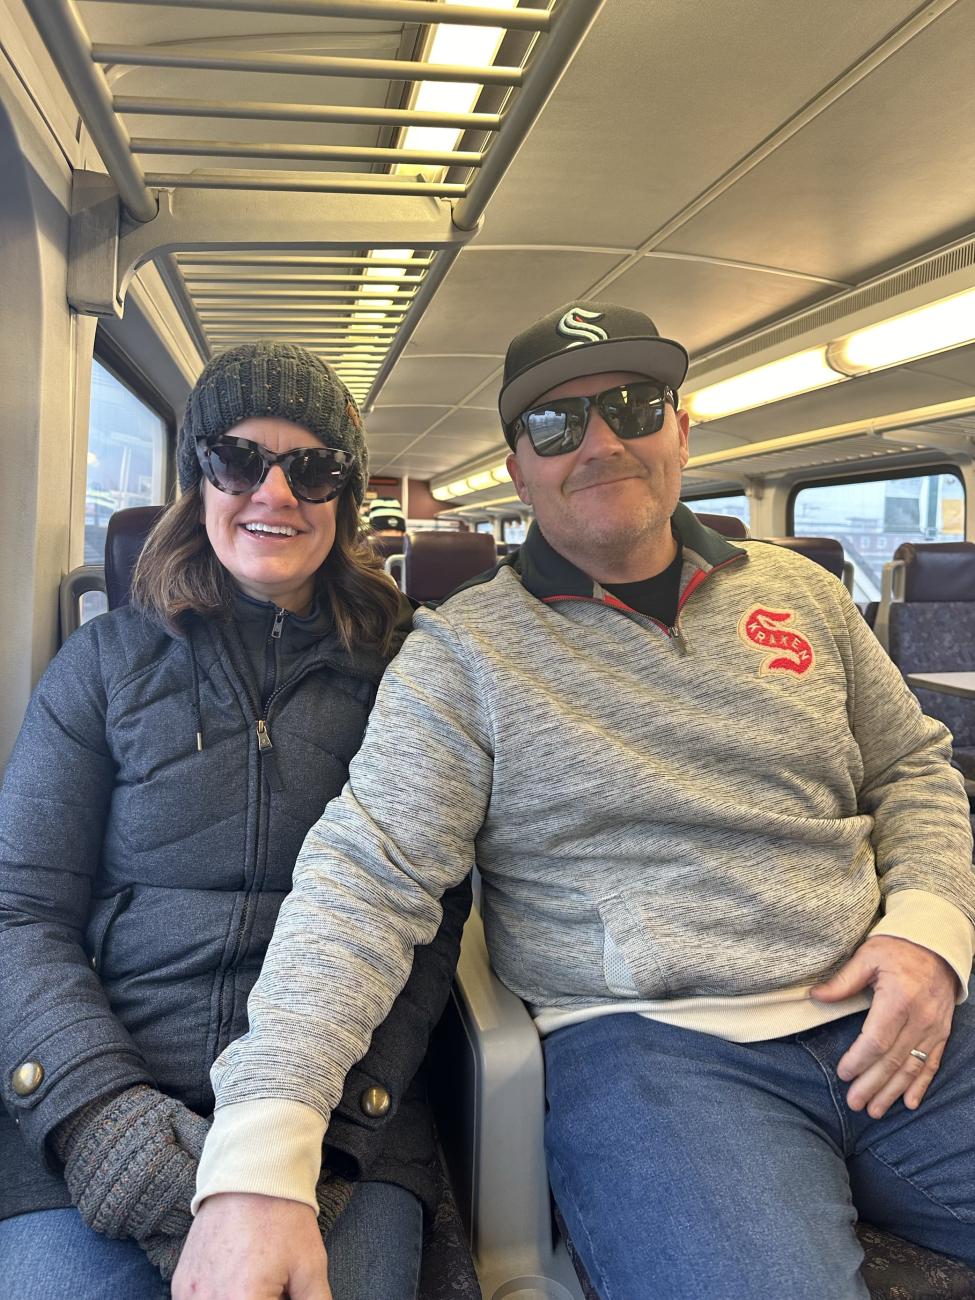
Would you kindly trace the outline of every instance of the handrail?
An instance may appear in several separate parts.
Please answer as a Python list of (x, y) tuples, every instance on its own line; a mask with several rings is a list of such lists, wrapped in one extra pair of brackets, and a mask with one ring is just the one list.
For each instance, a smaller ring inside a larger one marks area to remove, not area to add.
[[(531, 59), (513, 104), (503, 113), (501, 130), (493, 139), (476, 177), (453, 210), (452, 221), (457, 229), (470, 232), (476, 230), (487, 204), (524, 141), (532, 125), (554, 90), (580, 43), (598, 14), (604, 0), (564, 0), (555, 12), (555, 21), (543, 44), (541, 52)], [(459, 254), (461, 245), (441, 251), (419, 290), (375, 379), (363, 404), (365, 411), (370, 409), (416, 328), (427, 306)]]
[[(119, 224), (113, 284), (111, 256), (80, 264), (73, 299), (83, 311), (119, 305), (133, 271), (148, 258), (169, 258), (165, 278), (178, 308), (202, 349), (249, 337), (292, 333), (329, 357), (341, 355), (343, 370), (371, 406), (549, 97), (605, 0), (560, 0), (546, 7), (489, 7), (407, 0), (105, 0), (111, 2), (240, 13), (380, 20), (422, 25), (467, 24), (506, 31), (498, 62), (477, 66), (399, 59), (234, 48), (232, 41), (188, 41), (185, 21), (180, 39), (153, 44), (91, 43), (73, 0), (25, 0), (133, 222)], [(473, 83), (481, 88), (482, 112), (444, 113), (405, 108), (113, 95), (101, 65), (106, 65), (365, 78), (397, 82)], [(468, 134), (450, 148), (398, 148), (383, 136), (369, 144), (212, 140), (128, 135), (120, 114), (316, 123), (351, 123), (403, 130), (420, 124)], [(215, 160), (200, 170), (141, 171), (142, 154)], [(102, 249), (107, 236), (93, 207), (81, 213)], [(283, 275), (285, 266), (339, 268), (335, 274)], [(316, 163), (361, 164), (362, 171), (312, 171)], [(387, 266), (391, 282), (372, 302), (367, 293)], [(219, 159), (258, 160), (255, 167), (218, 166)], [(292, 193), (290, 204), (275, 206), (274, 194)], [(350, 256), (315, 257), (316, 247)], [(351, 350), (365, 343), (376, 347), (369, 355)], [(415, 174), (422, 167), (437, 169), (433, 177)], [(240, 275), (216, 268), (247, 267)], [(278, 244), (291, 253), (268, 254)], [(399, 254), (385, 260), (383, 246)]]
[(92, 44), (71, 0), (25, 0), (25, 4), (52, 57), (130, 216), (137, 222), (149, 222), (157, 215), (158, 201), (150, 192), (141, 169), (131, 152), (128, 134), (114, 112), (112, 93), (103, 73), (92, 60)]
[(534, 48), (519, 91), (503, 114), (502, 129), (492, 142), (479, 171), (465, 196), (454, 209), (453, 218), (455, 226), (462, 230), (472, 230), (477, 226), (489, 200), (496, 190), (538, 116), (550, 97), (602, 6), (603, 0), (579, 0), (574, 4), (561, 4), (556, 11), (552, 30), (544, 42)]
[[(439, 7), (433, 10), (428, 0), (275, 0), (274, 13), (301, 16), (351, 18), (363, 20), (389, 20), (426, 25), (433, 23), (489, 26), (514, 30), (546, 32), (552, 19), (549, 11), (544, 9), (487, 7), (459, 4)], [(268, 12), (268, 0), (105, 0), (110, 3), (126, 3), (146, 5), (171, 5), (245, 13)]]
[(471, 129), (495, 132), (501, 127), (500, 114), (481, 112), (460, 113), (412, 109), (382, 108), (254, 101), (212, 101), (182, 98), (115, 95), (114, 110), (121, 114), (268, 121), (291, 121), (388, 126), (422, 126), (447, 127), (463, 130)]
[(439, 64), (416, 61), (292, 53), (262, 53), (206, 52), (194, 47), (171, 44), (152, 46), (136, 46), (99, 43), (90, 46), (91, 57), (96, 63), (127, 66), (175, 68), (323, 76), (376, 78), (386, 80), (462, 82), (488, 85), (519, 86), (522, 81), (522, 70), (516, 67)]

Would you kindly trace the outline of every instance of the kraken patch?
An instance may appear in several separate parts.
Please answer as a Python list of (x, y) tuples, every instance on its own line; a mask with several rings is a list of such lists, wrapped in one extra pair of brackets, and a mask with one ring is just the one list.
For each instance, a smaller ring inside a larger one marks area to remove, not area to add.
[(576, 339), (580, 342), (593, 343), (608, 340), (608, 334), (602, 327), (593, 323), (603, 318), (604, 313), (596, 312), (579, 307), (573, 307), (564, 313), (556, 327), (558, 333), (564, 337)]
[(810, 642), (791, 622), (797, 617), (794, 610), (775, 610), (756, 605), (740, 618), (737, 629), (740, 640), (765, 655), (759, 669), (759, 675), (764, 676), (777, 670), (801, 676), (815, 666), (815, 653)]

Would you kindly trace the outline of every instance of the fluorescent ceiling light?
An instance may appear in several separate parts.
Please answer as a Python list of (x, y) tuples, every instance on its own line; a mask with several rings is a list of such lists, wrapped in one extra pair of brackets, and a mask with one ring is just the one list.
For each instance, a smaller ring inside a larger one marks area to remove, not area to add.
[(448, 485), (446, 490), (451, 498), (456, 498), (465, 494), (467, 490), (467, 484), (466, 480), (458, 480)]
[(828, 365), (826, 358), (826, 346), (805, 350), (693, 392), (683, 399), (682, 404), (696, 422), (718, 419), (745, 410), (841, 382), (846, 378)]
[(856, 331), (829, 345), (829, 363), (844, 374), (855, 375), (892, 366), (935, 353), (944, 351), (975, 341), (975, 288)]
[(484, 471), (470, 477), (466, 480), (468, 489), (473, 492), (479, 491), (494, 485), (494, 480), (490, 471)]
[[(504, 35), (504, 29), (446, 24), (439, 24), (436, 28), (426, 61), (431, 63), (484, 67), (492, 64)], [(466, 113), (471, 111), (482, 88), (477, 83), (445, 83), (424, 81), (420, 85), (412, 109), (444, 113)], [(448, 151), (455, 148), (463, 132), (451, 128), (412, 126), (407, 129), (400, 142), (400, 148), (440, 151)], [(445, 169), (441, 167), (418, 167), (414, 164), (398, 164), (394, 170), (398, 173), (418, 173), (431, 178), (441, 176)], [(516, 0), (472, 0), (478, 7), (516, 8)], [(447, 0), (447, 3), (470, 3), (471, 0)]]
[(496, 482), (500, 483), (511, 482), (511, 476), (505, 464), (503, 463), (491, 471), (492, 477)]
[(431, 494), (437, 501), (446, 501), (451, 499), (450, 493), (446, 487), (437, 487), (432, 490)]

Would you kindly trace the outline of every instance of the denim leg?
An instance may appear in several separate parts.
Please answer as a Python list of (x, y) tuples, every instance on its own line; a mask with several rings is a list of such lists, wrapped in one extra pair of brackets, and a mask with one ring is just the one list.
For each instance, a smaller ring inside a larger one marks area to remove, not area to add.
[(633, 1014), (613, 1014), (559, 1030), (544, 1040), (547, 1096), (546, 1147), (553, 1193), (601, 1300), (834, 1300), (866, 1300), (868, 1293), (858, 1271), (863, 1256), (852, 1229), (855, 1220), (835, 1106), (817, 1064), (794, 1042), (745, 1045), (663, 1025)]
[(418, 1287), (422, 1249), (423, 1215), (421, 1201), (412, 1193), (391, 1183), (365, 1182), (360, 1184), (326, 1240), (329, 1263), (328, 1273), (335, 1300), (415, 1300)]
[[(956, 1008), (952, 1029), (940, 1067), (918, 1110), (911, 1112), (898, 1101), (881, 1120), (871, 1120), (865, 1112), (847, 1113), (852, 1133), (852, 1149), (848, 1164), (854, 1200), (863, 1219), (922, 1246), (956, 1257), (975, 1268), (975, 1006), (967, 1002)], [(858, 1024), (837, 1034), (830, 1025), (814, 1033), (814, 1041), (806, 1044), (835, 1078), (835, 1065), (860, 1029)], [(843, 1094), (849, 1085), (840, 1085)]]
[(29, 1213), (0, 1221), (0, 1295), (38, 1300), (169, 1300), (170, 1288), (134, 1241), (110, 1239), (89, 1228), (75, 1209), (57, 1209)]

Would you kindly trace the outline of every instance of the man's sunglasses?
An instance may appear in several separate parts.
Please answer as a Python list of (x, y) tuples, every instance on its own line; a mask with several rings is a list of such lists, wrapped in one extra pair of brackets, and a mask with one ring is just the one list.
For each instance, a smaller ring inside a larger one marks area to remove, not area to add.
[(273, 465), (280, 466), (295, 497), (308, 503), (324, 503), (338, 496), (350, 478), (356, 460), (351, 452), (320, 446), (296, 449), (279, 455), (270, 454), (260, 443), (241, 438), (224, 436), (216, 439), (196, 438), (196, 449), (199, 462), (208, 481), (220, 491), (233, 495), (243, 495), (255, 491), (264, 481)]
[(677, 400), (674, 390), (655, 381), (637, 381), (614, 386), (595, 395), (551, 399), (525, 411), (508, 426), (509, 443), (513, 448), (521, 433), (527, 433), (535, 452), (540, 456), (556, 456), (576, 451), (584, 440), (591, 412), (594, 406), (611, 430), (622, 440), (638, 439), (659, 431), (663, 424), (667, 400), (676, 408)]

